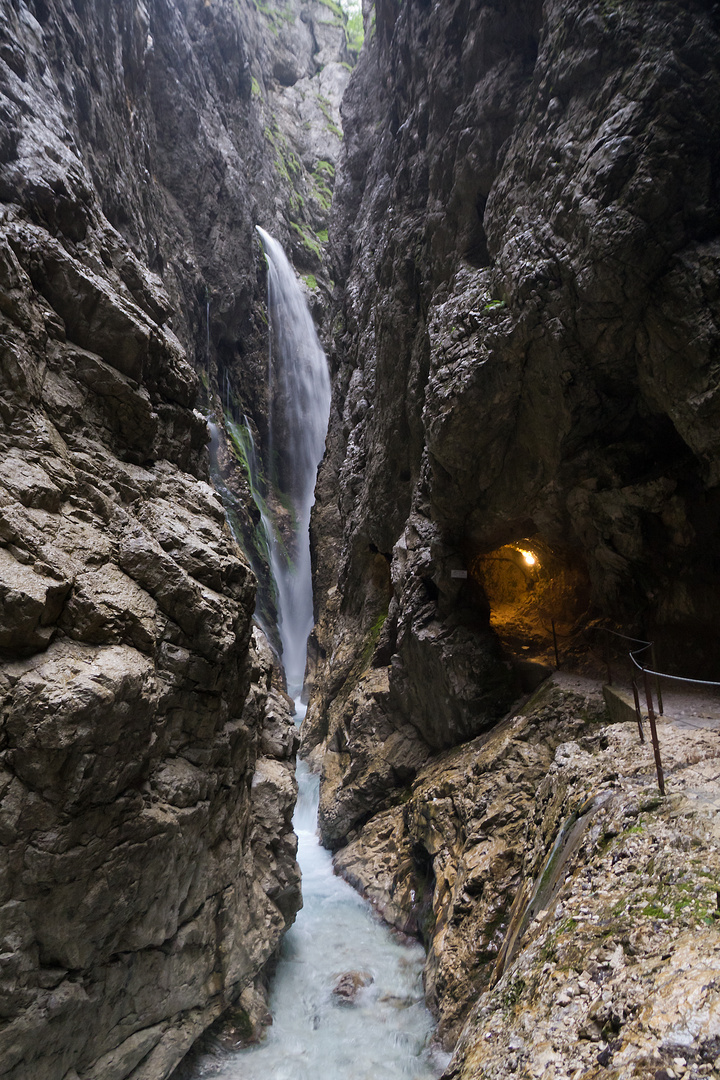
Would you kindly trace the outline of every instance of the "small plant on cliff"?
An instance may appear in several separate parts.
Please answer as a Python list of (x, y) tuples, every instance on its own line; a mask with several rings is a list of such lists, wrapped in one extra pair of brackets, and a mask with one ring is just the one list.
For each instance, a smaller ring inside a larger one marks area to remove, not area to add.
[[(293, 230), (298, 233), (305, 247), (311, 252), (320, 260), (322, 259), (322, 251), (320, 246), (319, 237), (312, 236), (303, 226), (291, 221), (290, 225)], [(328, 239), (326, 233), (325, 239)]]
[(526, 986), (525, 980), (518, 975), (511, 980), (501, 995), (501, 1003), (504, 1010), (509, 1012), (514, 1011), (516, 1006), (519, 1001)]

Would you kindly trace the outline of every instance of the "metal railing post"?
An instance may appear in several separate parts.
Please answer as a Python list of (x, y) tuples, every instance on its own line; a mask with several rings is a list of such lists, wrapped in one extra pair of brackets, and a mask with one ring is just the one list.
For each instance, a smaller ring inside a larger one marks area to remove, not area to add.
[(640, 742), (644, 745), (645, 740), (642, 722), (642, 717), (637, 683), (635, 678), (633, 675), (632, 683), (639, 734)]
[[(659, 673), (656, 677), (656, 690), (658, 702), (658, 711), (661, 717), (664, 713), (660, 678)], [(656, 659), (655, 648), (654, 643), (653, 643), (650, 650), (651, 662), (654, 670), (658, 673), (658, 667)]]
[(661, 796), (665, 796), (665, 786), (658, 739), (650, 685), (646, 668), (643, 666), (643, 675), (650, 727), (659, 788)]

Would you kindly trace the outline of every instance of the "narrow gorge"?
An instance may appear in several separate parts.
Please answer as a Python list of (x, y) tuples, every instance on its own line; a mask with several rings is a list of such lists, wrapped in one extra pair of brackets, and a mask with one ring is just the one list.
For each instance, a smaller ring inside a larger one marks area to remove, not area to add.
[[(0, 0), (0, 1075), (11, 1080), (119, 1080), (440, 1078), (447, 1080), (697, 1080), (720, 1071), (720, 4), (704, 0), (363, 0), (362, 9), (327, 0)], [(307, 789), (316, 786), (319, 849)]]

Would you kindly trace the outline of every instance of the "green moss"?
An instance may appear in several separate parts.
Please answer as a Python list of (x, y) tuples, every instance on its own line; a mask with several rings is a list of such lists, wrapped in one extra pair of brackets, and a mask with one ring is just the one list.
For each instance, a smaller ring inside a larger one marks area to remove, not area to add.
[(235, 1007), (228, 1012), (222, 1019), (225, 1026), (230, 1025), (239, 1038), (244, 1042), (248, 1042), (253, 1038), (254, 1032), (253, 1024), (247, 1011), (239, 1007)]
[(322, 252), (318, 239), (309, 233), (307, 229), (295, 222), (290, 221), (290, 226), (300, 237), (305, 247), (315, 255), (320, 261), (322, 258)]
[(317, 281), (315, 276), (311, 274), (301, 276), (303, 280), (309, 289), (313, 290), (313, 291), (317, 289)]
[(327, 130), (336, 135), (341, 141), (344, 135), (339, 127), (335, 124), (331, 109), (331, 102), (321, 94), (317, 94), (316, 97), (319, 107), (327, 122), (325, 126)]
[(225, 427), (230, 439), (231, 448), (235, 457), (245, 472), (249, 486), (253, 489), (253, 483), (249, 461), (250, 445), (249, 435), (246, 428), (235, 423), (232, 419), (229, 414), (225, 414)]
[(376, 648), (377, 644), (388, 614), (387, 609), (377, 617), (366, 638), (361, 656), (361, 665), (363, 670), (367, 667)]
[(669, 914), (665, 912), (663, 908), (658, 903), (648, 903), (643, 909), (642, 913), (649, 917), (660, 919), (665, 919), (669, 918)]
[(332, 197), (332, 193), (328, 187), (323, 183), (313, 182), (312, 189), (312, 193), (316, 201), (325, 212), (329, 212), (331, 205)]
[(281, 133), (274, 114), (270, 125), (266, 125), (263, 132), (266, 139), (275, 150), (274, 164), (277, 175), (282, 178), (293, 191), (291, 198), (291, 205), (298, 207), (304, 204), (303, 196), (296, 190), (296, 183), (301, 179), (303, 171), (301, 164), (285, 136)]
[(335, 170), (331, 162), (321, 159), (317, 164), (311, 175), (312, 194), (323, 210), (329, 211), (331, 205), (332, 195), (332, 190), (331, 186), (334, 180)]
[(260, 86), (255, 76), (252, 76), (251, 81), (251, 88), (252, 96), (257, 97), (261, 97), (261, 91)]
[(295, 17), (291, 9), (287, 7), (272, 7), (263, 0), (251, 0), (257, 11), (265, 17), (268, 21), (270, 29), (274, 36), (278, 36), (280, 28), (283, 22), (290, 24), (295, 22)]
[(341, 5), (334, 0), (320, 0), (321, 3), (336, 15), (337, 19), (335, 25), (339, 21), (341, 24), (344, 20), (344, 13)]
[(525, 980), (519, 976), (515, 976), (509, 983), (500, 997), (501, 1004), (504, 1010), (508, 1012), (513, 1012), (519, 1001), (526, 987)]

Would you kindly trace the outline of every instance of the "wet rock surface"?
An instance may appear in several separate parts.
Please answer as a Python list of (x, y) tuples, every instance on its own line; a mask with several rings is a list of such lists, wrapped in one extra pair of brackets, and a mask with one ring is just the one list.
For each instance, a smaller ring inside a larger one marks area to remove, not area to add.
[[(115, 404), (103, 421), (124, 432), (127, 453), (133, 439), (137, 461), (160, 436), (167, 418), (162, 410), (152, 409), (122, 381), (137, 378), (145, 339), (154, 342), (148, 319), (176, 335), (201, 380), (197, 402), (241, 423), (246, 414), (259, 447), (267, 436), (267, 341), (265, 263), (254, 227), (259, 222), (282, 241), (306, 280), (308, 294), (319, 314), (330, 287), (321, 263), (341, 135), (339, 105), (353, 60), (342, 15), (319, 0), (299, 0), (281, 5), (215, 0), (206, 4), (180, 0), (124, 1), (106, 10), (62, 0), (25, 0), (4, 6), (0, 15), (2, 122), (0, 200), (24, 213), (20, 239), (30, 279), (48, 302), (48, 332), (98, 355), (119, 373), (105, 393)], [(258, 520), (243, 477), (247, 465), (228, 438), (226, 480), (236, 491), (235, 511), (246, 551), (256, 556), (254, 533)], [(108, 374), (81, 356), (76, 380), (91, 387), (108, 383)], [(171, 400), (188, 404), (184, 376), (168, 392)], [(267, 573), (260, 565), (262, 593), (270, 595)], [(109, 303), (104, 283), (108, 272), (114, 277)], [(52, 237), (33, 234), (29, 224), (48, 230)], [(184, 440), (179, 427), (171, 437)]]
[(53, 259), (55, 280), (75, 273), (74, 256), (64, 267), (61, 244), (8, 207), (4, 222), (6, 302), (3, 312), (3, 447), (0, 465), (1, 717), (0, 827), (4, 862), (1, 891), (3, 1014), (0, 1036), (1, 1071), (7, 1077), (168, 1076), (191, 1042), (261, 968), (299, 904), (299, 883), (290, 821), (295, 794), (291, 722), (283, 699), (270, 689), (272, 665), (269, 649), (250, 631), (255, 582), (227, 528), (220, 500), (203, 477), (204, 421), (191, 408), (196, 382), (176, 338), (129, 301), (110, 272), (95, 281), (92, 306), (112, 316), (117, 292), (117, 317), (139, 328), (132, 376), (118, 370), (126, 360), (87, 331), (82, 345), (45, 327), (61, 319), (23, 269)]
[(338, 999), (339, 1004), (346, 1006), (355, 1004), (357, 997), (363, 987), (370, 985), (373, 981), (373, 977), (369, 972), (357, 971), (349, 971), (342, 974), (337, 980), (331, 993)]
[(377, 815), (335, 858), (336, 868), (371, 899), (383, 916), (400, 929), (421, 934), (429, 946), (425, 988), (439, 1018), (439, 1036), (451, 1046), (460, 1038), (446, 1077), (656, 1076), (669, 1067), (676, 1076), (714, 1075), (719, 1029), (714, 971), (719, 946), (717, 904), (720, 841), (714, 783), (719, 758), (717, 731), (660, 722), (660, 738), (669, 794), (661, 800), (653, 783), (652, 749), (640, 744), (634, 723), (608, 725), (599, 690), (579, 681), (547, 684), (512, 720), (422, 769), (403, 805)]
[[(328, 803), (345, 805), (337, 820), (323, 819), (323, 837), (333, 847), (401, 794), (421, 759), (478, 736), (501, 718), (529, 679), (526, 660), (552, 658), (552, 621), (571, 630), (600, 613), (657, 640), (666, 659), (689, 674), (715, 676), (712, 601), (718, 583), (712, 542), (718, 514), (716, 344), (719, 314), (711, 281), (720, 210), (712, 175), (714, 152), (700, 132), (718, 111), (716, 15), (703, 4), (542, 4), (519, 0), (511, 4), (376, 5), (375, 27), (344, 98), (345, 148), (338, 176), (331, 237), (337, 289), (333, 321), (334, 402), (314, 518), (318, 615), (313, 661), (316, 684), (302, 740), (323, 762)], [(556, 581), (566, 574), (573, 584), (543, 610), (532, 633), (499, 647), (498, 610), (489, 599), (487, 564), (529, 544), (546, 552)], [(416, 747), (403, 771), (383, 754), (391, 732), (410, 733)], [(368, 695), (363, 688), (373, 669), (387, 673), (387, 692)]]
[(255, 981), (300, 904), (292, 815), (296, 740), (284, 696), (273, 687), (273, 656), (251, 623), (256, 587), (248, 564), (229, 532), (222, 503), (208, 481), (206, 421), (197, 409), (206, 357), (205, 288), (211, 291), (213, 363), (223, 333), (236, 342), (260, 288), (252, 232), (268, 151), (253, 104), (250, 65), (262, 63), (257, 11), (244, 5), (122, 4), (97, 7), (48, 2), (5, 5), (0, 16), (0, 108), (2, 112), (0, 176), (0, 826), (3, 866), (0, 881), (0, 1074), (16, 1080), (167, 1078), (196, 1038)]

